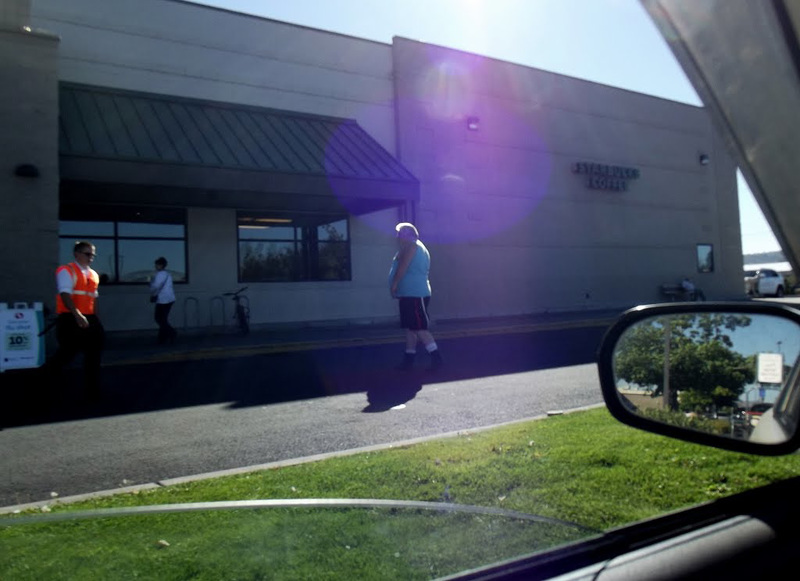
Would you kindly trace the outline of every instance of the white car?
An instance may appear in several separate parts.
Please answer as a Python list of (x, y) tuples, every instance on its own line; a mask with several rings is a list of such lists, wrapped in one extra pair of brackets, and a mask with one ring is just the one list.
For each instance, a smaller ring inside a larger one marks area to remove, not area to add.
[(745, 271), (745, 290), (748, 295), (761, 296), (765, 296), (769, 295), (779, 297), (784, 295), (785, 285), (783, 275), (771, 269), (761, 269)]

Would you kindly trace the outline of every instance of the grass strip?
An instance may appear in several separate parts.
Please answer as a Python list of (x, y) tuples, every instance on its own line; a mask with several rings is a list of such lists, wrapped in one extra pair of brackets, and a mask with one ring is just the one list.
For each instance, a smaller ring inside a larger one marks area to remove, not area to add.
[[(603, 530), (800, 475), (800, 456), (762, 457), (738, 454), (681, 442), (627, 428), (613, 420), (605, 409), (596, 409), (391, 449), (80, 502), (54, 506), (48, 510), (65, 511), (177, 503), (276, 498), (371, 498), (446, 502), (503, 508), (574, 522), (590, 528)], [(292, 508), (165, 514), (0, 527), (0, 578), (17, 579), (329, 579), (432, 578), (586, 537), (583, 530), (483, 515), (448, 514), (415, 510)], [(0, 524), (13, 522), (14, 516), (6, 516)]]

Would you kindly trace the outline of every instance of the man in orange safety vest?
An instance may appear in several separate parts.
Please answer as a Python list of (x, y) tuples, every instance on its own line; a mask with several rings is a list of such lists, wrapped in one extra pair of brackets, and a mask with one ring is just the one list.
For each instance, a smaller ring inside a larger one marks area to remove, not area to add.
[[(56, 299), (56, 310), (57, 314), (56, 329), (58, 349), (47, 365), (51, 372), (57, 372), (74, 359), (78, 352), (84, 352), (84, 369), (87, 398), (96, 399), (100, 397), (100, 366), (104, 340), (104, 330), (96, 312), (96, 304), (98, 295), (99, 275), (90, 267), (96, 255), (96, 247), (88, 241), (77, 241), (73, 249), (74, 261), (59, 267), (56, 271), (56, 283), (58, 291)], [(51, 381), (61, 381), (51, 373)]]

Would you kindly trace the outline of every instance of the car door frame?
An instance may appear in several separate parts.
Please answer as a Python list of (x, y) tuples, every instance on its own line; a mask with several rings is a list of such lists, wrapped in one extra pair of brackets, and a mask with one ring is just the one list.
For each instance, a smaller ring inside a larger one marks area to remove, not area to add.
[(560, 581), (611, 581), (635, 579), (782, 578), (781, 574), (795, 565), (795, 548), (800, 539), (800, 527), (795, 526), (800, 518), (800, 505), (797, 501), (800, 480), (799, 476), (690, 508), (607, 531), (598, 537), (445, 578), (463, 580), (516, 580), (545, 579)]

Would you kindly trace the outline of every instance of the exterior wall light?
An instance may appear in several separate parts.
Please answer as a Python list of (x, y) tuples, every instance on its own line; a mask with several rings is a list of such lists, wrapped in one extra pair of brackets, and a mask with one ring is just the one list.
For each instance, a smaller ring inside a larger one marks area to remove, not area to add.
[(14, 169), (14, 175), (20, 177), (31, 178), (35, 178), (39, 177), (40, 173), (38, 167), (32, 164), (19, 164)]
[(710, 162), (710, 158), (708, 155), (704, 154), (700, 154), (698, 161), (699, 161), (700, 165), (707, 166)]
[(471, 131), (477, 131), (479, 128), (479, 118), (477, 117), (468, 117), (467, 120), (467, 129)]

